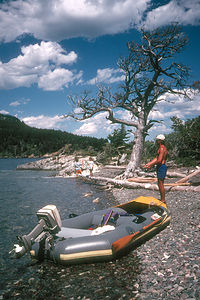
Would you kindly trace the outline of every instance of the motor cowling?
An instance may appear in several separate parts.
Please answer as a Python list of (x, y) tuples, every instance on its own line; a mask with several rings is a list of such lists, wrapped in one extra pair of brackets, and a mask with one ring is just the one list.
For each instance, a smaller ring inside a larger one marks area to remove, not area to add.
[(51, 233), (55, 234), (59, 232), (61, 229), (62, 224), (60, 216), (58, 211), (55, 205), (48, 205), (38, 210), (37, 214), (38, 220), (39, 220), (43, 219), (45, 222), (48, 230), (52, 232)]
[(39, 221), (38, 223), (32, 231), (27, 235), (19, 236), (17, 237), (18, 241), (18, 244), (14, 244), (14, 248), (8, 253), (13, 254), (14, 259), (15, 258), (19, 258), (23, 256), (26, 252), (30, 251), (35, 243), (39, 243), (39, 244), (43, 243), (47, 240), (51, 240), (52, 239), (54, 234), (58, 233), (61, 229), (62, 224), (60, 216), (58, 211), (55, 205), (48, 205), (42, 208), (36, 213)]

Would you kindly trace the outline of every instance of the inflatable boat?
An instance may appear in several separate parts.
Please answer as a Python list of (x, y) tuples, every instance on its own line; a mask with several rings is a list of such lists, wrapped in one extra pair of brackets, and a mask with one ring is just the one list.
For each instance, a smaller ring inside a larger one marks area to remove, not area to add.
[(29, 234), (18, 237), (18, 244), (15, 244), (13, 250), (9, 252), (16, 258), (22, 257), (26, 252), (30, 253), (31, 257), (40, 261), (44, 259), (52, 260), (53, 262), (65, 265), (72, 264), (105, 261), (116, 259), (128, 253), (164, 229), (170, 222), (170, 214), (165, 204), (152, 197), (142, 197), (142, 196), (129, 202), (107, 209), (94, 211), (78, 216), (71, 215), (68, 219), (61, 221), (59, 213), (55, 205), (48, 205), (37, 211), (38, 223), (36, 226)]

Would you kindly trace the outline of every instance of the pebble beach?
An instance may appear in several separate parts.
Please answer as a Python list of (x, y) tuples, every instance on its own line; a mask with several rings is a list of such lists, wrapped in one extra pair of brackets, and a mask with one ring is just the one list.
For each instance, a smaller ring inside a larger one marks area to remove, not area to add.
[[(128, 255), (115, 261), (109, 262), (92, 264), (74, 265), (67, 267), (55, 265), (48, 261), (45, 261), (39, 264), (35, 262), (27, 263), (24, 267), (30, 269), (26, 278), (20, 276), (20, 272), (23, 273), (23, 268), (19, 272), (19, 279), (8, 284), (1, 295), (0, 299), (69, 299), (73, 300), (78, 299), (85, 300), (106, 299), (149, 300), (153, 299), (182, 300), (200, 300), (200, 225), (199, 221), (200, 217), (200, 193), (196, 192), (171, 191), (166, 194), (166, 200), (168, 208), (171, 213), (171, 223), (167, 228)], [(141, 189), (112, 188), (110, 192), (112, 199), (117, 204), (129, 201), (139, 196), (152, 196), (159, 199), (159, 192)]]
[[(196, 300), (200, 299), (200, 222), (200, 194), (192, 192), (181, 192), (176, 191), (165, 194), (168, 208), (171, 213), (171, 222), (169, 226), (159, 234), (138, 248), (136, 252), (141, 263), (141, 271), (138, 277), (136, 299), (167, 299)], [(117, 195), (119, 202), (126, 197), (130, 200), (134, 197), (142, 195), (147, 196), (151, 196), (158, 198), (158, 192), (136, 189), (138, 190), (124, 190), (118, 191), (114, 190), (113, 193)]]

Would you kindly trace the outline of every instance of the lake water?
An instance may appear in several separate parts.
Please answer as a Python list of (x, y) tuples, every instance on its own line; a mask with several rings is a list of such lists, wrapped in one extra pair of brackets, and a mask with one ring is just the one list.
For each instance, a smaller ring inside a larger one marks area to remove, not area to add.
[[(3, 290), (8, 282), (12, 281), (16, 281), (20, 278), (27, 276), (30, 271), (30, 259), (28, 254), (19, 260), (11, 259), (7, 253), (12, 249), (13, 244), (17, 242), (16, 237), (18, 235), (28, 234), (37, 223), (36, 211), (47, 204), (52, 204), (56, 205), (61, 215), (61, 219), (67, 218), (70, 213), (81, 214), (89, 211), (102, 209), (114, 205), (114, 201), (109, 193), (99, 187), (85, 183), (81, 179), (77, 180), (69, 177), (69, 179), (56, 177), (54, 172), (46, 171), (42, 171), (16, 170), (17, 165), (32, 161), (29, 159), (0, 159), (0, 224), (1, 228), (0, 239), (0, 289)], [(92, 203), (95, 198), (99, 198), (99, 203)]]

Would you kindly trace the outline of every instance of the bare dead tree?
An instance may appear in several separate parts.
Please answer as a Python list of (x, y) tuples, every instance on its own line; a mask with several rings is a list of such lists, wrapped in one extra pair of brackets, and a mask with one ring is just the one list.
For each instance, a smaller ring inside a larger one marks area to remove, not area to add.
[[(156, 121), (148, 119), (151, 111), (158, 102), (162, 100), (162, 96), (167, 93), (186, 96), (187, 98), (187, 81), (189, 73), (189, 69), (184, 65), (174, 61), (174, 56), (178, 53), (182, 51), (188, 40), (186, 35), (182, 32), (180, 27), (176, 24), (172, 25), (152, 31), (141, 30), (141, 39), (142, 43), (139, 45), (133, 41), (127, 44), (128, 50), (129, 51), (127, 57), (118, 59), (118, 67), (123, 71), (125, 76), (124, 83), (119, 87), (119, 91), (113, 94), (109, 87), (99, 86), (96, 97), (90, 97), (89, 93), (85, 92), (81, 97), (73, 96), (69, 96), (69, 99), (77, 109), (72, 113), (66, 115), (66, 117), (70, 116), (77, 120), (84, 120), (90, 118), (100, 112), (108, 112), (107, 118), (113, 123), (123, 124), (131, 128), (134, 135), (134, 143), (130, 160), (128, 165), (124, 174), (125, 178), (133, 176), (134, 172), (140, 165), (144, 141), (148, 131)], [(121, 109), (127, 112), (127, 119), (120, 119), (115, 116), (116, 109)]]

